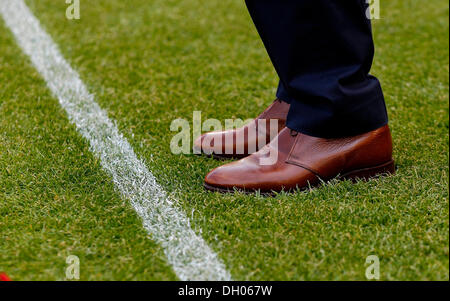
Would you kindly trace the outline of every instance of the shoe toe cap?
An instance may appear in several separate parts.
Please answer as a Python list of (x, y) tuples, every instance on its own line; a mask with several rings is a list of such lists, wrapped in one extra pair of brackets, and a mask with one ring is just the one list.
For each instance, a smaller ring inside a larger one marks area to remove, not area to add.
[(206, 185), (215, 187), (224, 188), (230, 188), (234, 187), (238, 184), (236, 180), (236, 174), (230, 166), (229, 165), (231, 164), (227, 164), (216, 168), (207, 174), (204, 181)]
[(202, 143), (204, 139), (204, 136), (206, 135), (202, 135), (200, 136), (196, 139), (195, 140), (193, 144), (194, 151), (199, 152), (197, 153), (201, 153), (202, 149)]

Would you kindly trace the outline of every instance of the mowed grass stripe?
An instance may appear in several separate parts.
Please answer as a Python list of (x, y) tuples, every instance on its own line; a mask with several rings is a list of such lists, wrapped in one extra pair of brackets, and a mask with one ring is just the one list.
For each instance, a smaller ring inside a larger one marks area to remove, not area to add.
[(145, 229), (151, 234), (153, 239), (162, 245), (169, 262), (180, 279), (185, 280), (230, 280), (231, 276), (216, 254), (209, 247), (202, 238), (191, 229), (189, 220), (185, 214), (175, 206), (142, 161), (138, 159), (129, 143), (119, 132), (117, 128), (95, 101), (77, 74), (64, 59), (50, 37), (41, 27), (39, 23), (22, 0), (0, 0), (0, 11), (6, 24), (12, 31), (18, 43), (31, 60), (33, 64), (46, 81), (49, 88), (58, 99), (61, 105), (66, 111), (70, 119), (76, 126), (81, 135), (87, 139), (94, 154), (99, 157), (103, 168), (112, 176), (115, 186), (131, 203), (143, 221)]
[(0, 270), (7, 272), (13, 281), (58, 281), (66, 279), (66, 256), (75, 255), (80, 258), (80, 280), (174, 280), (178, 279), (168, 262), (162, 247), (149, 238), (148, 232), (142, 227), (142, 221), (128, 201), (118, 194), (111, 179), (101, 167), (100, 162), (89, 150), (89, 146), (73, 124), (68, 122), (67, 115), (47, 87), (45, 82), (23, 53), (0, 15), (0, 81), (2, 85), (0, 93), (0, 238)]

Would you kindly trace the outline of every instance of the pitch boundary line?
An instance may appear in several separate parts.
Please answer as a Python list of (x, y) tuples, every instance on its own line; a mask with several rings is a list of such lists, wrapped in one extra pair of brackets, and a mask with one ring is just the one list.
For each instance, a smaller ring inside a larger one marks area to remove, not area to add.
[(231, 276), (222, 262), (201, 237), (194, 232), (190, 226), (190, 221), (184, 212), (177, 207), (142, 161), (138, 159), (127, 139), (120, 133), (118, 129), (96, 102), (93, 95), (89, 92), (77, 73), (62, 56), (57, 46), (49, 35), (42, 29), (38, 20), (29, 9), (23, 0), (0, 0), (0, 13), (15, 37), (17, 42), (44, 79), (52, 92), (66, 112), (70, 121), (75, 124), (80, 134), (89, 142), (91, 151), (98, 157), (104, 170), (111, 175), (115, 186), (122, 196), (128, 199), (137, 213), (141, 217), (144, 227), (155, 241), (161, 245), (168, 260), (178, 277), (182, 280), (231, 280)]

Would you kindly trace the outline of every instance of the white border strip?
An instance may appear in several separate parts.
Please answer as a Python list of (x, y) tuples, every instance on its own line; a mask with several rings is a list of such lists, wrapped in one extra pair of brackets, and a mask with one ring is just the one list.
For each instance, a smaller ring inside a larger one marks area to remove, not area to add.
[(231, 276), (216, 254), (209, 247), (204, 240), (191, 229), (189, 220), (186, 215), (175, 206), (142, 161), (138, 159), (128, 141), (119, 133), (118, 129), (108, 117), (106, 112), (101, 109), (80, 79), (78, 75), (65, 60), (51, 38), (41, 27), (38, 21), (22, 0), (0, 0), (0, 13), (3, 17), (7, 26), (11, 29), (18, 43), (45, 80), (52, 93), (57, 97), (61, 105), (66, 111), (71, 122), (75, 124), (82, 136), (89, 141), (92, 152), (100, 158), (102, 167), (112, 176), (115, 186), (125, 198), (129, 199), (132, 205), (143, 221), (143, 225), (153, 239), (162, 246), (167, 257), (178, 277), (182, 280), (231, 280)]

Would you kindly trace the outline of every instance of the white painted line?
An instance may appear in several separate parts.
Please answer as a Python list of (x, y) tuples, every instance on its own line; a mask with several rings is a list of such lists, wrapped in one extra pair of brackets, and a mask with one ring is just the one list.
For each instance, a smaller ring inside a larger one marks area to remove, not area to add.
[(92, 152), (100, 158), (102, 167), (112, 176), (115, 186), (122, 195), (129, 200), (138, 214), (142, 218), (144, 227), (155, 241), (162, 246), (169, 262), (177, 275), (182, 280), (231, 280), (231, 276), (224, 265), (202, 238), (191, 229), (189, 219), (168, 197), (166, 193), (142, 161), (138, 159), (129, 143), (119, 132), (117, 128), (95, 101), (93, 95), (89, 93), (79, 76), (68, 64), (51, 38), (41, 27), (39, 22), (22, 0), (0, 0), (0, 13), (21, 47), (30, 58), (32, 63), (46, 81), (49, 88), (58, 99), (61, 105), (66, 111), (71, 122), (75, 124), (82, 136), (89, 141)]

